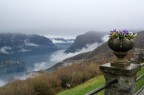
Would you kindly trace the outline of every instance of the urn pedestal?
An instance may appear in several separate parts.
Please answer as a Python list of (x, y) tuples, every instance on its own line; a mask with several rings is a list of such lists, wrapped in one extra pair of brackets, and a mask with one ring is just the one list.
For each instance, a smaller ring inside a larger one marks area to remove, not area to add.
[(119, 68), (112, 66), (111, 67), (111, 63), (107, 63), (102, 65), (101, 64), (100, 68), (103, 73), (103, 74), (105, 78), (106, 84), (107, 84), (113, 80), (116, 79), (118, 82), (110, 86), (105, 89), (105, 94), (103, 95), (135, 95), (135, 91), (137, 90), (135, 90), (136, 78), (136, 74), (140, 69), (140, 65), (138, 64), (134, 64), (132, 63), (128, 66), (122, 69), (123, 68)]
[[(117, 59), (118, 60), (112, 61), (112, 62), (101, 65), (100, 68), (104, 75), (105, 81), (106, 79), (106, 84), (107, 84), (113, 80), (117, 80), (117, 83), (115, 83), (105, 89), (105, 94), (103, 95), (135, 95), (135, 90), (136, 78), (136, 74), (139, 70), (140, 69), (140, 65), (138, 64), (131, 63), (124, 57), (127, 55), (128, 51), (132, 49), (134, 46), (134, 40), (129, 38), (128, 40), (126, 36), (120, 32), (118, 32), (115, 30), (111, 36), (111, 37), (108, 41), (108, 46), (113, 50), (115, 55), (116, 55)], [(131, 36), (129, 35), (127, 34), (127, 36)]]
[(108, 42), (108, 46), (113, 50), (115, 55), (116, 55), (117, 59), (117, 60), (111, 62), (111, 66), (122, 68), (123, 68), (130, 65), (130, 62), (126, 59), (124, 58), (127, 54), (129, 50), (131, 50), (134, 46), (134, 40), (130, 40), (126, 38), (122, 39), (121, 40), (116, 38), (117, 39), (109, 39)]

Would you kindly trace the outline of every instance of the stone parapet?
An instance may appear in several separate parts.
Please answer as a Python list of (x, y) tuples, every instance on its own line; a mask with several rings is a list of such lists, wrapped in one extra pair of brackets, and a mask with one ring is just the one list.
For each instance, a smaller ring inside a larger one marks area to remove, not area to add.
[(111, 86), (105, 89), (105, 95), (135, 95), (135, 88), (136, 78), (136, 74), (139, 70), (141, 66), (140, 65), (131, 63), (130, 65), (124, 68), (120, 68), (112, 66), (111, 65), (110, 63), (106, 63), (106, 64), (100, 66), (101, 71), (104, 73), (104, 78), (105, 76), (106, 83), (108, 83), (113, 80), (116, 79), (119, 81), (115, 84), (114, 84)]

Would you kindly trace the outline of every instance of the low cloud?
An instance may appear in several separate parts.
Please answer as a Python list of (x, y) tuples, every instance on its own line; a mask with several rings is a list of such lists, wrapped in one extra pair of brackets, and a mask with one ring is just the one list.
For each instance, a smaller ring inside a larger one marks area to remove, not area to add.
[(104, 36), (101, 38), (102, 43), (107, 42), (109, 38), (109, 35), (108, 34)]
[(83, 48), (77, 52), (73, 53), (64, 53), (65, 50), (60, 50), (51, 55), (50, 60), (50, 61), (54, 63), (53, 65), (57, 63), (62, 61), (67, 58), (72, 57), (81, 53), (82, 53), (94, 50), (96, 48), (100, 45), (107, 41), (108, 41), (109, 37), (109, 35), (104, 35), (101, 39), (102, 42), (100, 43), (96, 42), (96, 43), (85, 45), (87, 46)]
[(83, 48), (77, 52), (73, 53), (64, 53), (65, 50), (60, 50), (53, 53), (50, 57), (50, 58), (49, 62), (45, 62), (37, 63), (34, 65), (34, 69), (32, 70), (37, 71), (47, 69), (59, 62), (60, 62), (67, 58), (72, 57), (81, 53), (82, 53), (94, 50), (96, 48), (100, 45), (107, 41), (109, 37), (109, 35), (106, 35), (101, 38), (102, 42), (100, 43), (96, 42), (96, 43), (85, 45), (87, 46)]
[(0, 87), (1, 87), (7, 84), (9, 82), (3, 81), (5, 80), (0, 80)]
[(82, 53), (86, 52), (91, 51), (100, 45), (99, 43), (93, 43), (95, 44), (88, 45), (84, 48), (83, 48), (77, 52), (73, 53), (64, 53), (65, 50), (60, 50), (51, 55), (50, 60), (51, 62), (56, 63), (63, 61), (65, 59), (79, 54)]
[(35, 62), (33, 71), (38, 71), (47, 69), (49, 66), (50, 65), (49, 62), (39, 62), (41, 63), (36, 63)]
[(66, 41), (59, 40), (53, 39), (50, 40), (54, 43), (73, 43), (74, 41), (67, 39), (65, 39)]
[(21, 52), (26, 52), (30, 51), (30, 50), (22, 48), (18, 51)]
[(32, 73), (28, 73), (27, 75), (27, 73), (17, 76), (14, 77), (15, 80), (26, 80), (28, 78), (34, 77), (34, 76), (39, 74), (34, 73), (30, 72)]
[(59, 50), (55, 52), (50, 56), (50, 60), (47, 62), (43, 62), (35, 63), (33, 67), (34, 68), (31, 68), (27, 71), (29, 72), (38, 71), (47, 69), (51, 67), (57, 63), (63, 61), (65, 59), (79, 54), (82, 53), (89, 51), (91, 51), (96, 48), (96, 47), (100, 45), (99, 43), (95, 43), (93, 44), (85, 46), (87, 47), (82, 49), (78, 52), (73, 53), (69, 53), (67, 54), (63, 52), (66, 50)]
[(58, 36), (46, 35), (42, 35), (50, 39), (56, 38), (60, 38), (69, 39), (75, 39), (77, 37), (73, 36)]
[(9, 54), (10, 53), (9, 50), (13, 49), (9, 46), (5, 46), (1, 48), (0, 49), (0, 53), (5, 54)]
[(26, 46), (33, 46), (35, 47), (40, 46), (36, 44), (31, 42), (28, 40), (24, 40), (25, 47)]

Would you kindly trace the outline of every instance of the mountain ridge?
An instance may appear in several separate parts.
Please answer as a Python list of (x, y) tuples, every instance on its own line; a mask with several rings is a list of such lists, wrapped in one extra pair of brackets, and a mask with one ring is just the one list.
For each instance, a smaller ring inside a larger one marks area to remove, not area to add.
[(90, 31), (88, 32), (84, 33), (86, 34), (78, 35), (74, 41), (74, 43), (64, 52), (67, 53), (72, 53), (77, 52), (83, 48), (87, 47), (85, 46), (98, 42), (96, 43), (101, 43), (102, 42), (102, 38), (101, 40), (102, 36), (104, 36), (104, 34), (99, 32), (94, 31)]
[(46, 48), (49, 49), (55, 49), (57, 48), (55, 44), (53, 44), (53, 42), (49, 39), (43, 36), (31, 34), (27, 34), (13, 33), (0, 33), (0, 53), (3, 54), (7, 54), (15, 52), (26, 52), (34, 50), (40, 48), (44, 48), (44, 46), (46, 50)]

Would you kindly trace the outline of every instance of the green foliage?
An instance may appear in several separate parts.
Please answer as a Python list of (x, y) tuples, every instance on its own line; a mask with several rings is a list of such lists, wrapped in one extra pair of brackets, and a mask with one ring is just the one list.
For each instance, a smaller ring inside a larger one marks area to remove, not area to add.
[[(96, 77), (92, 79), (91, 79), (88, 81), (82, 84), (71, 89), (69, 89), (57, 94), (58, 95), (83, 95), (95, 89), (96, 89), (104, 84), (104, 80), (105, 81), (103, 76), (101, 75)], [(144, 84), (144, 78), (141, 79), (141, 80), (136, 83), (136, 91), (138, 91)], [(137, 73), (137, 77), (138, 77), (144, 73), (144, 67), (142, 67), (140, 71)], [(102, 91), (96, 94), (97, 95), (104, 95), (104, 91)]]
[[(144, 77), (136, 83), (136, 91), (137, 91), (142, 87), (144, 86)], [(144, 65), (138, 73), (137, 72), (137, 77), (141, 76), (144, 72)]]
[[(83, 95), (99, 87), (104, 84), (104, 79), (103, 75), (100, 75), (96, 77), (92, 79), (91, 79), (88, 81), (82, 84), (71, 89), (69, 89), (57, 94), (58, 95)], [(99, 93), (99, 95), (100, 95), (104, 92), (100, 92), (102, 93)]]
[(90, 62), (78, 63), (77, 61), (77, 63), (67, 66), (58, 69), (54, 71), (41, 74), (29, 79), (22, 81), (14, 81), (5, 86), (0, 88), (0, 95), (54, 95), (63, 89), (67, 89), (68, 88), (73, 87), (82, 83), (96, 76), (101, 73), (100, 72), (99, 69), (96, 69), (100, 66), (94, 62)]

